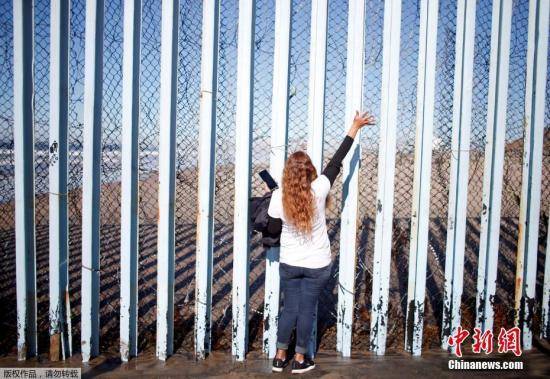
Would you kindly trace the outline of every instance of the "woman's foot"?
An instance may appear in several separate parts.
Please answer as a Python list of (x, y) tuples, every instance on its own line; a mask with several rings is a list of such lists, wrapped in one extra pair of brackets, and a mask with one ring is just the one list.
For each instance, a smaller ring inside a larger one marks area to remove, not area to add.
[(289, 364), (289, 360), (287, 359), (282, 359), (275, 357), (273, 360), (272, 371), (277, 372), (282, 372), (287, 365)]
[(315, 368), (315, 364), (313, 360), (309, 358), (305, 357), (302, 362), (297, 361), (299, 360), (294, 359), (292, 366), (292, 372), (293, 374), (297, 374), (304, 373), (311, 370)]
[(273, 364), (272, 369), (275, 372), (282, 372), (284, 369), (289, 363), (289, 359), (287, 359), (286, 354), (286, 350), (280, 349), (278, 349), (276, 355), (273, 360)]

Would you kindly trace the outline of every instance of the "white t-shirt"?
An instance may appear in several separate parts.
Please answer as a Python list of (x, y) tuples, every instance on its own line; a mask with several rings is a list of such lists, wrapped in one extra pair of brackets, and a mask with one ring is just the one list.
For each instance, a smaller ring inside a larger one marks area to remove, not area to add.
[(330, 243), (327, 232), (325, 212), (325, 205), (327, 196), (330, 190), (330, 181), (325, 175), (321, 175), (311, 183), (311, 188), (314, 195), (315, 203), (315, 212), (311, 235), (305, 235), (297, 231), (292, 225), (288, 223), (283, 211), (282, 196), (282, 189), (274, 189), (268, 210), (268, 215), (274, 218), (280, 218), (282, 221), (282, 230), (280, 240), (280, 262), (289, 265), (310, 268), (318, 268), (325, 267), (331, 263), (331, 256)]

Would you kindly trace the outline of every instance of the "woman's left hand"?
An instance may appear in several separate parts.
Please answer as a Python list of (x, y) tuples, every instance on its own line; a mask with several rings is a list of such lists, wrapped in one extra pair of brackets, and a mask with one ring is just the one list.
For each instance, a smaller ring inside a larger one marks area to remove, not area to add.
[(357, 110), (353, 121), (353, 127), (360, 129), (364, 126), (367, 125), (373, 125), (375, 124), (375, 120), (374, 116), (373, 116), (367, 112), (362, 113), (360, 114)]
[(375, 120), (374, 116), (373, 116), (367, 112), (362, 113), (360, 114), (357, 110), (351, 127), (349, 131), (348, 132), (348, 136), (352, 137), (350, 138), (355, 138), (356, 135), (359, 130), (366, 125), (373, 125), (375, 124)]

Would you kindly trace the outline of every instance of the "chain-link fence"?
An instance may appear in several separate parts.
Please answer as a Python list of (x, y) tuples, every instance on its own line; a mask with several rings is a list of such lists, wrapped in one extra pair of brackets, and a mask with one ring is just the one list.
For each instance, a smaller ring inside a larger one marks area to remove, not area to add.
[[(188, 351), (193, 349), (195, 252), (197, 198), (197, 159), (200, 89), (202, 10), (201, 1), (181, 0), (179, 18), (176, 179), (175, 350)], [(122, 53), (123, 1), (105, 2), (102, 156), (101, 241), (101, 351), (118, 351), (120, 276), (120, 208)], [(231, 310), (235, 124), (238, 0), (221, 1), (218, 72), (212, 309), (212, 348), (228, 350), (231, 344)], [(139, 350), (154, 348), (156, 331), (156, 259), (158, 196), (158, 146), (159, 122), (161, 1), (143, 0), (142, 11), (139, 153)], [(416, 116), (416, 98), (420, 0), (403, 1), (402, 13), (393, 238), (388, 334), (389, 349), (403, 349), (405, 323)], [(449, 174), (450, 168), (456, 18), (456, 1), (440, 0), (436, 68), (436, 97), (430, 205), (430, 226), (424, 335), (424, 347), (439, 346), (443, 292)], [(528, 2), (514, 0), (513, 13), (500, 249), (495, 318), (495, 327), (511, 325), (522, 164)], [(4, 332), (0, 334), (0, 351), (7, 352), (15, 345), (15, 312), (13, 112), (13, 33), (11, 1), (1, 1), (0, 6), (0, 63), (3, 74), (0, 78), (0, 254), (3, 259), (1, 294)], [(35, 178), (39, 347), (44, 352), (48, 337), (48, 177), (50, 0), (35, 0)], [(492, 1), (481, 0), (477, 3), (468, 214), (462, 315), (466, 326), (471, 326), (474, 319), (487, 105)], [(80, 348), (81, 213), (85, 0), (72, 0), (71, 5), (70, 37), (69, 166), (70, 289), (74, 347)], [(362, 160), (359, 172), (359, 216), (353, 349), (367, 350), (369, 338), (378, 159), (379, 125), (364, 130), (361, 137)], [(263, 194), (265, 188), (255, 173), (269, 166), (274, 36), (275, 0), (256, 0), (254, 82), (252, 187), (253, 195)], [(328, 160), (339, 145), (351, 120), (344, 120), (348, 1), (329, 0), (326, 75), (324, 159)], [(293, 0), (291, 35), (288, 153), (307, 148), (311, 1)], [(379, 119), (384, 15), (384, 0), (366, 0), (366, 18), (363, 107)], [(340, 216), (342, 186), (337, 180), (327, 218), (333, 254), (336, 258), (331, 279), (319, 303), (318, 339), (321, 348), (335, 348)], [(259, 351), (262, 341), (263, 288), (265, 277), (265, 255), (257, 236), (251, 242), (249, 285), (250, 302), (249, 349)], [(541, 280), (550, 191), (550, 133), (547, 126), (545, 136), (540, 233), (539, 284)], [(550, 125), (550, 109), (546, 106), (546, 125)]]
[(453, 112), (452, 106), (453, 98), (455, 63), (455, 40), (457, 9), (454, 1), (440, 1), (439, 6), (439, 12), (436, 61), (436, 74), (434, 127), (431, 182), (429, 246), (426, 285), (426, 293), (424, 327), (424, 345), (435, 346), (440, 344), (440, 331), (442, 320), (443, 292), (446, 239), (447, 211), (448, 201), (448, 189), (450, 174), (451, 143)]

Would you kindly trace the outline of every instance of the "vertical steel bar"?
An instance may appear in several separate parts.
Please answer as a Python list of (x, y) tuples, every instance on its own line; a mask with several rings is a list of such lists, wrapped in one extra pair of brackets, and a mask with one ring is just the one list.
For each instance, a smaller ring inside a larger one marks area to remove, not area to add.
[(540, 336), (547, 339), (550, 338), (550, 216), (549, 218), (547, 229), (547, 239), (545, 259), (544, 280), (543, 289), (541, 319), (541, 331)]
[(211, 334), (212, 268), (213, 240), (213, 215), (215, 163), (216, 113), (218, 45), (220, 0), (208, 0), (203, 3), (201, 81), (200, 120), (199, 139), (198, 208), (197, 229), (195, 309), (195, 353), (197, 358), (203, 359), (211, 348)]
[(249, 266), (248, 262), (249, 254), (249, 202), (251, 181), (250, 177), (251, 169), (251, 140), (253, 117), (253, 74), (254, 52), (255, 0), (239, 0), (238, 50), (237, 57), (237, 96), (236, 100), (235, 179), (235, 188), (240, 190), (235, 191), (234, 212), (233, 284), (232, 291), (233, 309), (232, 353), (238, 361), (244, 361), (248, 339), (248, 301), (249, 293), (248, 282)]
[(68, 152), (67, 148), (68, 126), (69, 40), (69, 24), (70, 0), (51, 1), (50, 22), (50, 113), (49, 148), (49, 292), (50, 301), (49, 306), (50, 330), (50, 360), (55, 361), (59, 360), (60, 356), (65, 360), (71, 353), (71, 339), (70, 316), (70, 306), (68, 288), (68, 219), (67, 188)]
[(424, 310), (429, 223), (430, 219), (430, 200), (432, 145), (434, 114), (437, 33), (438, 13), (438, 0), (422, 0), (420, 7), (419, 47), (418, 66), (415, 155), (410, 245), (408, 287), (408, 300), (405, 342), (405, 349), (416, 356), (421, 355)]
[(442, 346), (445, 350), (448, 346), (447, 339), (460, 323), (460, 309), (463, 285), (463, 266), (465, 243), (465, 235), (467, 208), (468, 175), (471, 119), (472, 87), (476, 2), (472, 0), (459, 0), (457, 4), (456, 57), (454, 80), (453, 116), (450, 178), (445, 269), (445, 289), (443, 309), (442, 340)]
[(493, 330), (493, 305), (496, 288), (499, 242), (504, 159), (508, 89), (508, 81), (512, 11), (513, 2), (505, 0), (497, 0), (493, 2), (492, 19), (491, 46), (487, 123), (487, 134), (485, 150), (483, 192), (483, 202), (481, 216), (481, 225), (476, 304), (476, 326), (483, 330)]
[[(274, 52), (272, 111), (271, 146), (270, 163), (270, 173), (280, 186), (287, 151), (288, 125), (289, 70), (290, 62), (291, 26), (292, 10), (292, 0), (277, 0), (275, 12), (275, 29)], [(279, 247), (267, 249), (266, 256), (265, 291), (264, 310), (263, 351), (270, 358), (274, 358), (276, 351), (277, 328), (279, 305), (280, 300), (279, 293), (280, 289), (279, 266)]]
[(326, 55), (327, 33), (328, 11), (328, 0), (312, 0), (311, 5), (311, 33), (309, 79), (308, 116), (308, 144), (307, 146), (308, 154), (319, 173), (321, 169), (323, 160), (324, 130), (324, 110), (325, 96), (326, 74)]
[(394, 187), (398, 93), (401, 10), (401, 0), (385, 2), (384, 16), (382, 85), (380, 120), (380, 139), (378, 159), (378, 174), (377, 207), (375, 234), (375, 244), (373, 262), (372, 308), (370, 344), (372, 349), (377, 355), (385, 354), (388, 299), (391, 257)]
[(175, 257), (174, 232), (175, 180), (175, 148), (176, 126), (177, 73), (179, 0), (163, 0), (162, 5), (161, 38), (160, 97), (160, 124), (159, 147), (159, 206), (158, 229), (157, 278), (157, 328), (156, 355), (161, 360), (165, 360), (173, 351), (174, 292), (174, 261)]
[(538, 240), (540, 209), (542, 164), (544, 132), (545, 95), (546, 85), (548, 38), (548, 32), (550, 12), (550, 0), (531, 0), (529, 4), (529, 20), (527, 49), (525, 111), (525, 121), (522, 187), (520, 204), (519, 233), (516, 272), (515, 305), (516, 313), (515, 324), (521, 328), (523, 349), (531, 349), (532, 345), (533, 321), (535, 309), (535, 293), (537, 269)]
[[(351, 346), (355, 288), (355, 281), (358, 204), (358, 178), (361, 153), (358, 134), (350, 151), (343, 162), (343, 184), (341, 226), (340, 234), (339, 271), (337, 318), (337, 351), (341, 352), (343, 356), (349, 357), (351, 353)], [(363, 102), (363, 71), (365, 48), (364, 44), (365, 22), (365, 0), (353, 0), (349, 2), (348, 13), (346, 95), (345, 116), (343, 122), (345, 130), (353, 118), (356, 110), (361, 110)]]
[(91, 357), (99, 354), (99, 305), (100, 253), (100, 211), (101, 147), (102, 90), (103, 76), (103, 49), (104, 5), (103, 0), (91, 0), (86, 2), (85, 58), (84, 101), (83, 163), (82, 214), (82, 267), (81, 346), (83, 362), (87, 362)]
[(17, 347), (19, 360), (24, 360), (29, 356), (37, 355), (36, 294), (36, 262), (35, 239), (34, 198), (34, 134), (33, 119), (34, 111), (33, 98), (34, 94), (33, 81), (33, 65), (34, 1), (13, 0), (13, 46), (14, 80), (13, 87), (15, 186), (16, 282), (17, 304)]
[(122, 115), (122, 152), (121, 163), (122, 167), (121, 182), (121, 273), (120, 326), (120, 352), (122, 361), (128, 361), (129, 357), (137, 355), (137, 347), (138, 327), (137, 323), (138, 313), (138, 232), (139, 225), (138, 210), (138, 199), (139, 195), (138, 180), (138, 169), (139, 165), (138, 156), (139, 114), (140, 50), (141, 18), (141, 0), (126, 0), (124, 4), (123, 72)]

